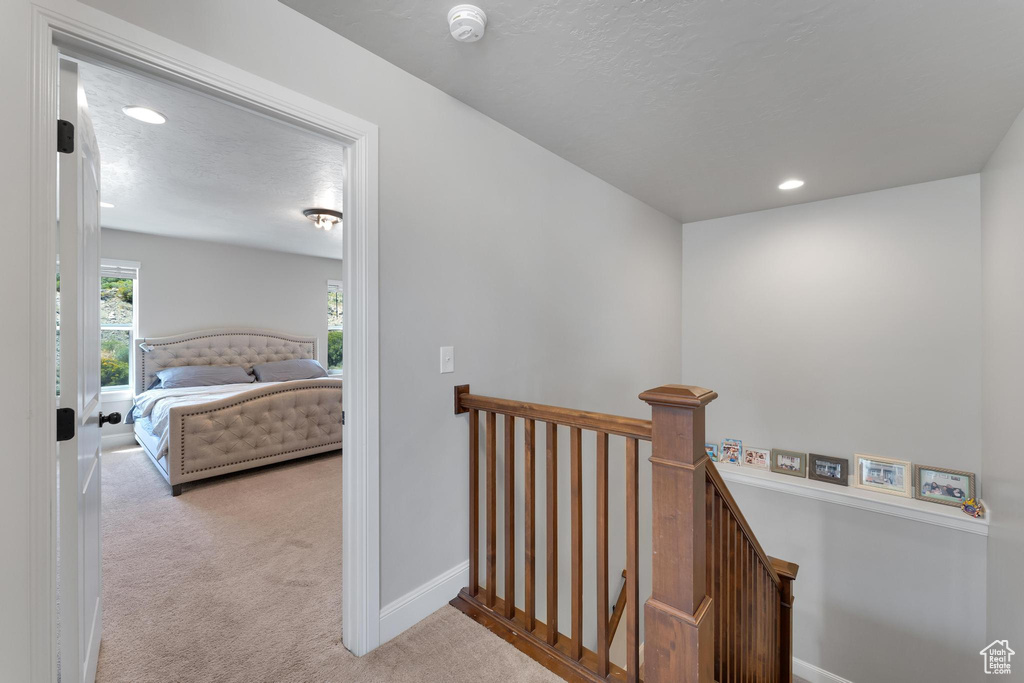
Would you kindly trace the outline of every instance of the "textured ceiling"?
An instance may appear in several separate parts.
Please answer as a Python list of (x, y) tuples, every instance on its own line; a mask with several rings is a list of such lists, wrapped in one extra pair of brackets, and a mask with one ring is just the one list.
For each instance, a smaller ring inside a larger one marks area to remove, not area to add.
[[(344, 169), (344, 146), (291, 126), (178, 87), (125, 74), (94, 65), (81, 64), (80, 72), (100, 150), (103, 201), (114, 204), (116, 208), (102, 210), (102, 226), (146, 233), (230, 243), (294, 253), (340, 258), (342, 254), (342, 230), (318, 231), (300, 212), (310, 207), (342, 209)], [(145, 105), (166, 115), (167, 123), (160, 125), (145, 124), (125, 116), (120, 109), (127, 104)]]
[[(693, 0), (479, 0), (488, 17), (487, 35), (478, 43), (459, 44), (448, 36), (446, 13), (456, 0), (281, 0), (288, 5), (640, 199), (681, 220), (690, 221), (977, 172), (1024, 105), (1024, 2), (1013, 0), (773, 0), (751, 1)], [(791, 175), (806, 179), (804, 189), (781, 193), (776, 185)]]

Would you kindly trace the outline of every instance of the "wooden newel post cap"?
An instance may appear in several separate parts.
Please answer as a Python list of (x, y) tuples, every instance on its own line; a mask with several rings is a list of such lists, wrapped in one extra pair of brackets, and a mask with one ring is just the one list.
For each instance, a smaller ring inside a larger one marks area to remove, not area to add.
[(645, 391), (639, 395), (640, 399), (652, 405), (660, 405), (687, 408), (698, 408), (706, 405), (719, 396), (717, 393), (705, 388), (687, 385), (664, 385), (659, 387)]

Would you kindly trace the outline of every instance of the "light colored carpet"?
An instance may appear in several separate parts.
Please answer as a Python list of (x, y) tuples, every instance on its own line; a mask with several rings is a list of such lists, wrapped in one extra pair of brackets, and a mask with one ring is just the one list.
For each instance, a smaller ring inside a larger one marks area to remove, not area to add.
[(559, 678), (449, 606), (364, 658), (355, 658), (340, 644), (341, 586), (341, 454), (315, 457), (200, 483), (175, 498), (140, 448), (105, 453), (103, 476), (104, 635), (99, 656), (98, 683), (273, 682), (324, 683), (346, 681), (376, 683), (485, 682), (558, 682)]

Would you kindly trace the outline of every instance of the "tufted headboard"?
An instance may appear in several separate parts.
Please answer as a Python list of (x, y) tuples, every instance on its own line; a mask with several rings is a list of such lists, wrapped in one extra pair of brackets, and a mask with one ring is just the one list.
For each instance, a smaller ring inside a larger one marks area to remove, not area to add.
[(139, 339), (136, 348), (136, 395), (152, 385), (159, 370), (170, 367), (204, 365), (241, 365), (249, 372), (254, 365), (266, 362), (295, 359), (317, 358), (317, 341), (315, 337), (304, 337), (260, 329), (227, 328), (198, 331), (174, 336)]

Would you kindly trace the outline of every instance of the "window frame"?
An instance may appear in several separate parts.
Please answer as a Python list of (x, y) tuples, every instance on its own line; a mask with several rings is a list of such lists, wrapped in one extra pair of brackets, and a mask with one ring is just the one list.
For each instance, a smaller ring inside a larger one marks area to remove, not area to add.
[(134, 271), (132, 277), (132, 321), (130, 325), (124, 324), (104, 324), (101, 319), (100, 326), (100, 332), (107, 330), (128, 330), (129, 360), (129, 375), (127, 384), (105, 387), (101, 387), (101, 396), (103, 400), (126, 400), (134, 397), (135, 379), (135, 341), (137, 337), (138, 323), (140, 270), (141, 266), (140, 262), (117, 259), (101, 258), (100, 267), (100, 278), (115, 277), (111, 275), (103, 275), (104, 267), (110, 268), (125, 269)]
[[(329, 367), (330, 365), (328, 356), (329, 350), (329, 337), (331, 331), (344, 331), (344, 307), (342, 310), (342, 325), (331, 326), (328, 322), (327, 329), (327, 346), (324, 351), (325, 366), (329, 376), (334, 376), (339, 377), (343, 376), (344, 364), (341, 369), (333, 369)], [(327, 279), (327, 293), (330, 294), (333, 290), (343, 294), (344, 289), (342, 280)]]

